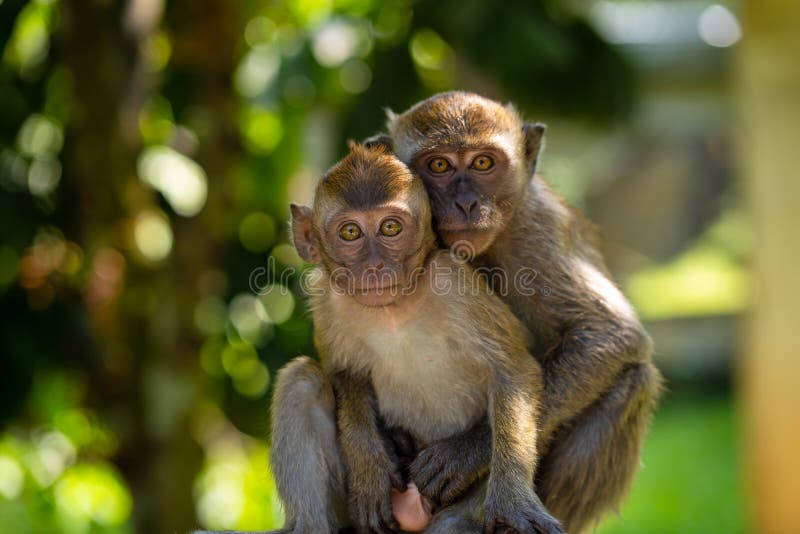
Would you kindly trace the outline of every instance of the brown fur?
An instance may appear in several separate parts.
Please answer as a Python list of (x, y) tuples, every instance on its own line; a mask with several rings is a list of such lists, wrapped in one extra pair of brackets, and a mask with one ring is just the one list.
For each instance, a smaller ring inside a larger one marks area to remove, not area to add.
[[(563, 522), (569, 532), (580, 532), (598, 521), (604, 512), (618, 507), (633, 481), (648, 421), (660, 389), (661, 377), (651, 363), (652, 345), (636, 314), (612, 281), (593, 242), (591, 228), (580, 215), (556, 196), (541, 177), (532, 177), (541, 150), (543, 126), (523, 125), (514, 109), (473, 94), (454, 92), (434, 96), (400, 115), (389, 114), (388, 128), (395, 153), (422, 175), (432, 199), (434, 221), (451, 221), (463, 216), (453, 201), (455, 190), (443, 180), (427, 176), (424, 162), (443, 153), (455, 159), (466, 150), (492, 149), (502, 151), (511, 162), (503, 177), (488, 184), (470, 178), (468, 169), (456, 169), (452, 181), (484, 210), (485, 226), (495, 225), (472, 240), (467, 232), (461, 232), (458, 238), (472, 241), (479, 255), (476, 264), (500, 268), (511, 276), (523, 268), (537, 272), (534, 295), (511, 290), (504, 300), (541, 343), (553, 348), (540, 358), (546, 375), (539, 439), (540, 450), (547, 451), (537, 475), (539, 492), (547, 508)], [(476, 427), (475, 433), (459, 436), (460, 442), (482, 450), (483, 465), (476, 461), (475, 470), (485, 469), (488, 456), (486, 435)], [(441, 461), (443, 471), (458, 458)], [(441, 235), (446, 243), (451, 236)]]
[[(532, 487), (536, 458), (537, 396), (541, 388), (540, 367), (527, 350), (525, 329), (468, 265), (455, 261), (447, 251), (435, 250), (427, 200), (422, 184), (400, 163), (391, 164), (384, 149), (367, 150), (353, 146), (349, 155), (332, 169), (319, 185), (313, 211), (293, 206), (294, 238), (300, 252), (320, 261), (311, 297), (316, 342), (324, 373), (309, 359), (296, 360), (279, 374), (273, 406), (274, 420), (272, 456), (278, 488), (287, 510), (288, 532), (331, 532), (347, 521), (336, 513), (334, 494), (341, 486), (340, 470), (344, 472), (350, 522), (360, 532), (390, 532), (395, 528), (390, 501), (391, 488), (404, 489), (406, 483), (394, 448), (387, 446), (386, 428), (399, 428), (412, 437), (416, 446), (434, 450), (442, 443), (450, 444), (476, 425), (490, 438), (491, 476), (475, 485), (468, 500), (436, 510), (430, 532), (493, 532), (496, 526), (507, 523), (522, 534), (562, 532), (557, 522), (545, 512)], [(356, 205), (369, 212), (400, 199), (410, 206), (417, 226), (402, 230), (422, 234), (408, 237), (404, 247), (419, 273), (414, 286), (383, 306), (370, 306), (338, 290), (328, 275), (337, 267), (354, 267), (339, 260), (339, 244), (322, 221), (338, 221), (336, 210), (344, 210), (359, 221)], [(330, 404), (331, 390), (336, 396), (335, 418), (340, 454), (324, 443), (335, 420)], [(470, 471), (474, 478), (459, 477), (460, 485), (449, 490), (459, 496), (487, 472)], [(425, 466), (414, 462), (409, 467), (411, 479), (419, 478), (423, 488), (438, 483), (435, 477), (422, 481)], [(373, 180), (385, 175), (403, 186), (392, 186), (393, 193), (378, 199), (387, 189)], [(377, 199), (378, 205), (360, 204), (365, 198)], [(482, 502), (483, 517), (473, 509)]]

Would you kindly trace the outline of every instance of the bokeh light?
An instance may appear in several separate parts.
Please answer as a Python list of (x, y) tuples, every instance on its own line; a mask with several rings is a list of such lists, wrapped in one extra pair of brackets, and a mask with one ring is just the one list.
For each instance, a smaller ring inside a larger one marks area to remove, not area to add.
[(255, 106), (243, 108), (240, 114), (240, 124), (246, 143), (248, 150), (254, 154), (265, 155), (272, 153), (280, 142), (283, 136), (283, 124), (279, 115), (267, 109)]
[(210, 529), (237, 529), (245, 531), (261, 531), (283, 523), (283, 514), (276, 497), (274, 482), (270, 474), (268, 449), (264, 444), (239, 433), (224, 422), (220, 414), (209, 407), (198, 418), (197, 425), (200, 434), (198, 438), (203, 444), (206, 451), (206, 461), (195, 482), (195, 493), (198, 505), (198, 519), (201, 526)]
[(68, 531), (89, 531), (92, 523), (105, 527), (121, 526), (129, 518), (132, 507), (131, 496), (116, 470), (110, 465), (103, 463), (79, 464), (69, 470), (56, 486), (54, 494), (57, 508), (64, 526)]
[(149, 260), (156, 262), (163, 260), (170, 254), (173, 244), (173, 234), (168, 219), (160, 212), (153, 210), (147, 210), (139, 214), (136, 219), (134, 225), (134, 238), (136, 246), (143, 256)]
[(6, 454), (0, 454), (0, 495), (9, 500), (16, 499), (20, 494), (24, 485), (24, 473), (18, 462), (12, 457)]
[(268, 214), (261, 212), (255, 212), (247, 215), (240, 224), (239, 229), (239, 237), (244, 247), (249, 251), (255, 253), (259, 253), (267, 251), (273, 243), (276, 235), (276, 226), (273, 218)]
[(322, 66), (329, 67), (339, 66), (355, 54), (358, 43), (358, 34), (356, 28), (344, 20), (333, 20), (321, 27), (314, 36), (312, 49), (316, 59)]
[(60, 125), (55, 121), (42, 115), (34, 114), (29, 117), (23, 124), (19, 131), (18, 142), (19, 151), (27, 156), (41, 157), (52, 156), (56, 154), (61, 150), (63, 143), (63, 133)]
[(13, 32), (4, 57), (6, 62), (16, 66), (24, 74), (39, 66), (46, 58), (49, 50), (51, 25), (53, 16), (52, 4), (54, 0), (40, 0), (26, 4), (15, 21)]
[(419, 74), (424, 83), (434, 88), (443, 88), (452, 84), (453, 52), (451, 48), (433, 29), (423, 28), (413, 34), (409, 43), (410, 53)]
[(360, 60), (351, 60), (344, 64), (339, 72), (339, 76), (340, 82), (345, 91), (351, 94), (358, 94), (367, 90), (371, 84), (372, 78), (372, 72), (368, 64)]
[(183, 216), (194, 216), (204, 207), (207, 196), (207, 178), (205, 172), (196, 162), (167, 146), (153, 146), (144, 150), (140, 156), (137, 167), (140, 178), (161, 193), (176, 213)]
[(231, 323), (242, 338), (250, 343), (257, 345), (261, 345), (267, 341), (272, 336), (272, 321), (262, 303), (255, 296), (245, 293), (240, 293), (231, 300), (229, 307), (229, 318)]
[(285, 286), (281, 284), (269, 284), (260, 290), (260, 295), (259, 299), (262, 303), (271, 321), (277, 324), (281, 324), (287, 321), (292, 315), (295, 308), (295, 298), (289, 289)]
[(698, 22), (698, 32), (703, 41), (712, 46), (717, 47), (725, 48), (733, 45), (739, 41), (742, 35), (741, 27), (735, 15), (729, 10), (722, 5), (716, 4), (706, 8), (700, 16)]
[(262, 45), (257, 45), (245, 55), (235, 73), (235, 85), (238, 92), (244, 97), (254, 97), (266, 91), (277, 76), (281, 62), (280, 54), (270, 46)]

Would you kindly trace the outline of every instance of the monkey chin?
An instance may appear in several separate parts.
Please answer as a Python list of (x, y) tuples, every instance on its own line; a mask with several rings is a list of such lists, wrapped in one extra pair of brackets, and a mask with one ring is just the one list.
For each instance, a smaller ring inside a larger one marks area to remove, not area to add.
[(451, 249), (456, 256), (467, 261), (471, 260), (485, 252), (495, 240), (496, 232), (494, 228), (482, 229), (468, 229), (449, 230), (439, 229), (439, 233), (444, 244), (447, 248)]

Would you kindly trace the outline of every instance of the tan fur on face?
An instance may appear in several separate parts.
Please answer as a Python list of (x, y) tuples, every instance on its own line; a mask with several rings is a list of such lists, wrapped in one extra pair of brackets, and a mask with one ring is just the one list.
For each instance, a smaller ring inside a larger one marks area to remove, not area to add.
[(393, 202), (407, 202), (410, 210), (418, 215), (418, 228), (430, 228), (431, 213), (422, 182), (387, 148), (382, 146), (369, 149), (350, 141), (350, 153), (330, 169), (323, 177), (317, 186), (315, 195), (313, 224), (317, 240), (324, 245), (324, 231), (335, 212), (344, 209), (362, 209), (366, 207), (376, 207)]
[(472, 93), (456, 91), (436, 95), (419, 103), (400, 115), (388, 112), (387, 128), (394, 142), (398, 157), (404, 162), (408, 162), (414, 154), (424, 150), (439, 149), (465, 150), (485, 146), (487, 139), (492, 138), (494, 142), (508, 152), (510, 157), (522, 156), (521, 152), (523, 143), (522, 122), (515, 108), (510, 104), (504, 106), (496, 102)]
[[(315, 203), (325, 210), (331, 202), (353, 209), (378, 206), (393, 200), (405, 199), (410, 197), (419, 198), (419, 193), (424, 190), (405, 165), (396, 158), (387, 148), (382, 146), (371, 149), (350, 142), (350, 153), (327, 172), (317, 186), (315, 197)], [(419, 208), (424, 211), (424, 206), (414, 206)]]

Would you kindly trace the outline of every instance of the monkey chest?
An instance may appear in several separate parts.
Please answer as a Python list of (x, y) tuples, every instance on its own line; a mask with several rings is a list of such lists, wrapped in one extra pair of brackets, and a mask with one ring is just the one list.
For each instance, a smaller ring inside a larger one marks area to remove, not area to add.
[(377, 356), (372, 369), (372, 378), (378, 402), (378, 410), (389, 425), (402, 427), (410, 432), (423, 444), (450, 436), (467, 428), (485, 415), (488, 401), (486, 375), (478, 359), (468, 352), (468, 348), (440, 332), (428, 332), (423, 328), (397, 333), (389, 332), (375, 335), (367, 341)]

